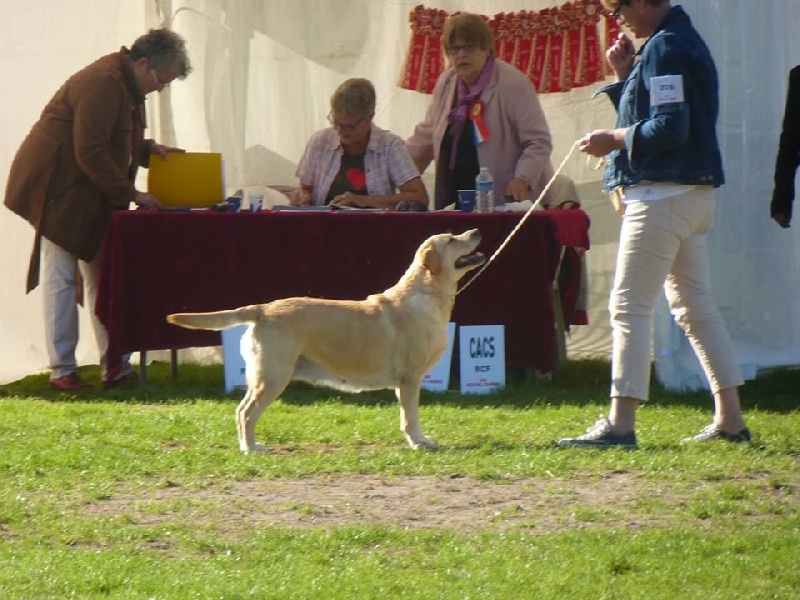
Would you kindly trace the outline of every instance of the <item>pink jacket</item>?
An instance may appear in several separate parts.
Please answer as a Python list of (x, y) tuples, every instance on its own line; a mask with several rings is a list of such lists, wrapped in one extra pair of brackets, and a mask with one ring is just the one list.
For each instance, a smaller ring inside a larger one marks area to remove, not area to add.
[[(488, 167), (493, 177), (496, 195), (503, 195), (510, 181), (517, 176), (523, 176), (531, 182), (531, 198), (536, 199), (554, 172), (549, 159), (552, 148), (550, 132), (534, 86), (526, 76), (513, 66), (496, 59), (494, 69), (489, 82), (481, 97), (485, 105), (484, 117), (489, 130), (489, 137), (477, 146), (479, 165)], [(438, 160), (442, 141), (448, 124), (448, 116), (454, 102), (457, 79), (454, 69), (448, 69), (440, 75), (434, 87), (432, 101), (422, 122), (418, 124), (406, 143), (410, 155), (421, 174), (433, 160)]]

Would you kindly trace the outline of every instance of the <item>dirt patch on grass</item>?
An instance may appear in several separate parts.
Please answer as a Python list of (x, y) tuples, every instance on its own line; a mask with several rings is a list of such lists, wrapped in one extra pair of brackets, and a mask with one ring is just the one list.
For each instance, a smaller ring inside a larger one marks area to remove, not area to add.
[(144, 525), (168, 522), (213, 526), (230, 533), (255, 527), (326, 528), (348, 525), (381, 525), (411, 529), (453, 530), (458, 532), (529, 530), (536, 532), (603, 526), (639, 527), (666, 526), (679, 516), (692, 516), (700, 520), (726, 514), (744, 518), (770, 518), (800, 505), (800, 485), (774, 486), (765, 479), (743, 479), (697, 483), (658, 482), (630, 473), (614, 473), (601, 478), (577, 478), (566, 480), (527, 478), (499, 481), (486, 481), (465, 477), (379, 477), (372, 475), (349, 475), (216, 483), (213, 489), (198, 490), (172, 486), (144, 494), (120, 494), (87, 507), (94, 516), (125, 515), (134, 522)]

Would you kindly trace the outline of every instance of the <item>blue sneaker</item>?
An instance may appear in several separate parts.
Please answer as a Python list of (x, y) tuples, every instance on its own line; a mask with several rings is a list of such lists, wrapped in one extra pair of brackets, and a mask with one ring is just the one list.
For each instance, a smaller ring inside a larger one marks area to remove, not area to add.
[(705, 427), (701, 432), (685, 441), (694, 442), (704, 442), (719, 439), (734, 443), (751, 442), (751, 433), (747, 427), (735, 433), (728, 433), (719, 428), (715, 423), (712, 423)]
[(616, 447), (633, 448), (637, 448), (637, 442), (634, 430), (624, 434), (616, 434), (612, 432), (610, 423), (608, 419), (604, 417), (598, 421), (582, 435), (576, 438), (564, 438), (558, 441), (559, 447), (577, 447), (600, 448)]

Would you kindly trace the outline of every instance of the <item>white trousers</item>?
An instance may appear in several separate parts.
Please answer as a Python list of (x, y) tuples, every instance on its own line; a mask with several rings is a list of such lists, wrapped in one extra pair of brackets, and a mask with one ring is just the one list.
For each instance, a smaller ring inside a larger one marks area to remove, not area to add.
[(731, 341), (712, 296), (707, 251), (707, 233), (714, 221), (715, 203), (713, 187), (699, 186), (686, 193), (649, 202), (636, 201), (627, 205), (622, 223), (614, 283), (609, 304), (612, 332), (612, 373), (611, 396), (648, 400), (651, 368), (651, 351), (654, 310), (658, 295), (663, 287), (673, 318), (684, 331), (708, 379), (712, 393), (743, 383)]
[[(97, 317), (94, 309), (97, 292), (97, 283), (101, 258), (100, 253), (89, 263), (80, 260), (46, 238), (42, 238), (42, 281), (44, 300), (46, 346), (50, 362), (51, 378), (63, 377), (77, 370), (77, 365), (75, 352), (79, 337), (78, 307), (76, 303), (77, 275), (79, 268), (84, 280), (84, 301), (89, 310), (93, 330), (99, 351), (103, 378), (106, 379), (108, 340), (107, 330)], [(129, 371), (129, 355), (123, 358), (123, 371)]]

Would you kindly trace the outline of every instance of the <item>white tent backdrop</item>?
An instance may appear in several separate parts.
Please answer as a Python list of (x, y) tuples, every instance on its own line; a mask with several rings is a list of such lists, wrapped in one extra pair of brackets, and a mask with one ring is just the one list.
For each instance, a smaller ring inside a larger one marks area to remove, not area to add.
[[(81, 0), (15, 2), (0, 0), (0, 66), (14, 92), (3, 95), (3, 135), (0, 144), (1, 191), (14, 152), (50, 96), (71, 73), (103, 54), (129, 44), (147, 28), (166, 23), (186, 38), (195, 71), (163, 92), (149, 96), (150, 137), (195, 151), (223, 152), (228, 190), (249, 186), (293, 184), (296, 164), (311, 133), (326, 125), (329, 96), (343, 79), (357, 76), (371, 78), (379, 94), (375, 123), (406, 137), (423, 115), (430, 97), (396, 86), (411, 33), (407, 16), (416, 3), (397, 0), (246, 0), (145, 1)], [(800, 22), (800, 4), (795, 0), (688, 0), (683, 3), (711, 47), (721, 73), (722, 111), (719, 127), (728, 182), (718, 193), (720, 208), (711, 241), (715, 292), (747, 374), (753, 374), (758, 368), (800, 363), (800, 309), (795, 301), (800, 283), (797, 228), (782, 231), (767, 217), (771, 180), (789, 67), (800, 61), (800, 41), (790, 25)], [(5, 256), (0, 291), (0, 384), (46, 368), (40, 291), (24, 296), (24, 281), (33, 236), (31, 228), (8, 210), (0, 209), (0, 252)], [(577, 183), (583, 206), (591, 216), (590, 287), (590, 327), (574, 327), (568, 343), (570, 356), (609, 356), (607, 298), (613, 271), (619, 222), (600, 192), (599, 172), (590, 170), (582, 156), (569, 161), (565, 173)], [(541, 97), (554, 139), (553, 163), (557, 166), (577, 138), (590, 129), (613, 125), (613, 113), (606, 100), (590, 98), (597, 85)], [(673, 388), (698, 386), (697, 366), (681, 335), (659, 313), (655, 354), (660, 378)], [(432, 0), (427, 7), (487, 14), (561, 5), (553, 0)], [(79, 354), (80, 364), (97, 363), (97, 355), (84, 313)], [(201, 352), (187, 356), (203, 360), (217, 355)]]

